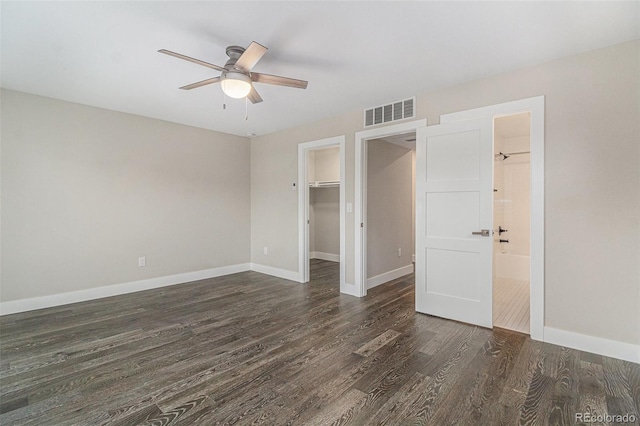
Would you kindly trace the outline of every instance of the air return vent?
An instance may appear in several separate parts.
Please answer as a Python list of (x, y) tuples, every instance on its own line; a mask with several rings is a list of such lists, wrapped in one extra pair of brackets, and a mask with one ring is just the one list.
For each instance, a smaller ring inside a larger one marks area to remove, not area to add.
[(364, 127), (368, 127), (391, 122), (415, 117), (415, 110), (414, 106), (415, 102), (415, 97), (395, 102), (389, 104), (366, 109), (364, 112)]

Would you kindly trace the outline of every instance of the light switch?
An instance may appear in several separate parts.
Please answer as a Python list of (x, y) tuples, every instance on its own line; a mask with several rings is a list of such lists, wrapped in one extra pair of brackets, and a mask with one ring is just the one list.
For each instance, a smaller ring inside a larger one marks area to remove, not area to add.
[(353, 211), (352, 203), (347, 203), (347, 212), (350, 213)]

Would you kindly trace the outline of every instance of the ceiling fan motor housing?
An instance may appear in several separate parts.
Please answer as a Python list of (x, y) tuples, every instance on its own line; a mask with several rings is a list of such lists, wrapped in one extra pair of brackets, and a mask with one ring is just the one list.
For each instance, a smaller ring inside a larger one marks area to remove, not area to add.
[(245, 48), (239, 46), (231, 45), (233, 46), (228, 46), (226, 49), (226, 54), (232, 59), (234, 59), (234, 63), (242, 54), (245, 50)]
[(244, 53), (245, 49), (239, 46), (227, 46), (226, 53), (230, 59), (226, 62), (224, 68), (227, 71), (222, 73), (223, 80), (228, 73), (230, 78), (236, 78), (237, 75), (249, 75), (249, 73), (243, 70), (235, 68), (235, 64), (243, 53)]

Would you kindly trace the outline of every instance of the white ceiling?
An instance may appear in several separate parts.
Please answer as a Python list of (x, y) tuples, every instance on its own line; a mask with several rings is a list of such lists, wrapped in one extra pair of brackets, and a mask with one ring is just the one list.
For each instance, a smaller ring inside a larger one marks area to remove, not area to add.
[[(263, 134), (492, 75), (566, 56), (640, 38), (640, 2), (350, 2), (164, 2), (53, 2), (1, 1), (1, 85), (6, 88), (241, 135), (248, 133)], [(244, 100), (229, 100), (227, 111), (222, 109), (222, 94), (218, 84), (189, 91), (177, 90), (180, 86), (218, 75), (214, 70), (157, 53), (161, 47), (223, 66), (226, 60), (225, 47), (232, 44), (247, 46), (253, 39), (270, 49), (253, 70), (310, 81), (307, 90), (256, 84), (265, 102), (249, 106), (249, 120), (244, 121)]]

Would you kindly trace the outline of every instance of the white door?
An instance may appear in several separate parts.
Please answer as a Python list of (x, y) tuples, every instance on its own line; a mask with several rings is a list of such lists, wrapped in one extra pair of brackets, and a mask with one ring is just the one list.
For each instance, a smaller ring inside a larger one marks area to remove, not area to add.
[(492, 119), (476, 119), (419, 128), (417, 132), (416, 159), (416, 311), (486, 327), (492, 327), (492, 256), (493, 152)]

